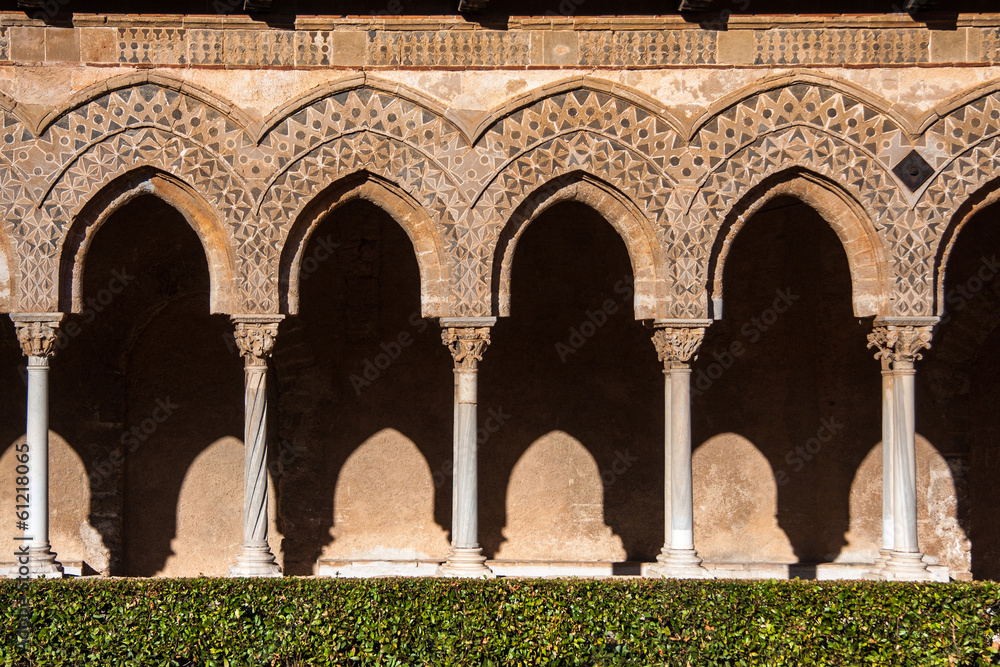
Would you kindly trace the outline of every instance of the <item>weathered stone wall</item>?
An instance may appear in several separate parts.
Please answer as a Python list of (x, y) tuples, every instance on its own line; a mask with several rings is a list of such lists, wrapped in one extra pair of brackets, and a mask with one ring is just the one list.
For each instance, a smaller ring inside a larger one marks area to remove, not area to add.
[[(287, 313), (273, 362), (272, 543), (287, 572), (309, 574), (318, 559), (443, 558), (450, 524), (451, 370), (432, 316), (502, 316), (481, 369), (481, 419), (497, 426), (481, 438), (481, 540), (489, 555), (512, 560), (650, 560), (662, 544), (662, 380), (641, 318), (716, 318), (693, 370), (696, 540), (705, 558), (723, 563), (870, 560), (877, 545), (880, 484), (878, 366), (865, 346), (869, 317), (955, 316), (939, 328), (945, 351), (918, 364), (918, 482), (922, 546), (958, 575), (996, 576), (1000, 541), (993, 523), (991, 402), (995, 384), (988, 348), (998, 314), (981, 294), (969, 308), (947, 298), (949, 279), (962, 286), (981, 266), (975, 250), (963, 250), (965, 221), (989, 219), (1000, 165), (1000, 16), (960, 16), (955, 29), (933, 30), (906, 17), (732, 18), (727, 30), (703, 29), (676, 19), (511, 19), (505, 31), (453, 19), (301, 19), (284, 31), (238, 18), (76, 16), (73, 27), (53, 27), (4, 13), (0, 17), (0, 219), (0, 308), (7, 311), (66, 311), (79, 329), (53, 365), (53, 544), (62, 557), (104, 572), (135, 574), (223, 574), (241, 540), (241, 366), (224, 313)], [(5, 445), (22, 436), (23, 394), (5, 393)], [(98, 311), (89, 302), (107, 290), (120, 264), (141, 277)], [(23, 387), (12, 328), (4, 328), (6, 386)], [(154, 430), (118, 463), (108, 459), (143, 423)], [(697, 381), (728, 353), (734, 362), (699, 390)], [(751, 318), (785, 305), (768, 335)], [(807, 459), (795, 451), (813, 438), (821, 447)], [(779, 302), (785, 288), (803, 290), (800, 301)], [(182, 406), (160, 421), (167, 397)]]

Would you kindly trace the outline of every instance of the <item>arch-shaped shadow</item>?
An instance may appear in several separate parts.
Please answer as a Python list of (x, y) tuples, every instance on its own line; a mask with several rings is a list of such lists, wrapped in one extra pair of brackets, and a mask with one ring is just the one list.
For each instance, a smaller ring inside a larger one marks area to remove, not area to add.
[[(545, 560), (544, 537), (551, 529), (551, 512), (542, 512), (533, 517), (508, 515), (508, 501), (514, 468), (533, 444), (560, 431), (583, 447), (599, 471), (604, 494), (599, 506), (580, 509), (587, 520), (576, 529), (580, 556), (605, 559), (652, 559), (663, 545), (663, 378), (648, 331), (633, 319), (631, 262), (621, 238), (612, 225), (590, 206), (565, 200), (543, 212), (522, 235), (511, 272), (511, 318), (501, 319), (491, 333), (492, 342), (480, 363), (480, 423), (494, 428), (480, 437), (480, 541), (488, 555), (502, 553), (501, 544), (538, 545), (532, 557)], [(569, 475), (565, 464), (554, 475)], [(517, 553), (529, 556), (526, 546)]]
[(695, 543), (700, 556), (707, 562), (720, 563), (734, 562), (793, 563), (795, 559), (790, 542), (777, 523), (778, 485), (768, 460), (749, 440), (733, 433), (720, 433), (700, 445), (692, 456)]
[(953, 473), (958, 503), (958, 522), (972, 542), (971, 573), (975, 579), (1000, 579), (1000, 532), (996, 520), (1000, 505), (995, 483), (1000, 471), (1000, 436), (994, 415), (1000, 396), (1000, 384), (997, 380), (1000, 364), (1000, 260), (1000, 190), (986, 187), (955, 215), (938, 259), (938, 311), (944, 314), (935, 331), (932, 346), (917, 365), (917, 428), (941, 453)]
[(506, 524), (503, 530), (505, 539), (495, 557), (504, 560), (529, 560), (540, 557), (564, 561), (623, 561), (626, 556), (621, 540), (604, 522), (604, 484), (614, 482), (615, 470), (607, 470), (603, 475), (591, 453), (577, 440), (563, 431), (555, 430), (543, 436), (530, 445), (512, 469), (506, 495)]
[(667, 272), (664, 267), (663, 253), (651, 223), (625, 197), (611, 186), (585, 173), (571, 173), (545, 183), (529, 196), (505, 224), (499, 236), (493, 258), (492, 269), (492, 310), (502, 316), (510, 316), (510, 288), (513, 262), (518, 241), (533, 220), (557, 204), (569, 201), (582, 203), (602, 215), (620, 236), (627, 250), (631, 266), (634, 285), (633, 307), (636, 319), (651, 319), (662, 315), (667, 292)]
[(797, 169), (777, 175), (750, 191), (727, 215), (715, 239), (709, 263), (708, 275), (712, 281), (710, 295), (715, 311), (721, 312), (725, 263), (734, 240), (748, 220), (778, 197), (792, 197), (807, 205), (821, 216), (835, 232), (843, 247), (850, 269), (853, 310), (857, 317), (888, 314), (889, 296), (888, 267), (884, 249), (872, 222), (865, 213), (863, 207), (839, 186), (823, 176), (805, 170)]
[[(921, 551), (948, 567), (953, 576), (965, 578), (970, 572), (970, 543), (958, 521), (958, 499), (953, 473), (944, 457), (927, 439), (918, 434), (916, 438), (916, 459), (918, 541)], [(850, 505), (850, 528), (846, 537), (848, 542), (836, 560), (844, 562), (873, 562), (881, 547), (882, 485), (882, 443), (872, 448), (859, 467), (851, 486)]]
[(298, 314), (300, 282), (303, 271), (311, 273), (310, 259), (315, 263), (320, 257), (305, 257), (306, 248), (316, 229), (332, 212), (349, 202), (359, 200), (372, 203), (388, 213), (406, 233), (412, 243), (420, 276), (421, 313), (426, 317), (447, 315), (450, 276), (449, 265), (443, 243), (432, 220), (422, 206), (400, 188), (377, 176), (362, 172), (330, 185), (314, 198), (303, 210), (292, 226), (282, 248), (279, 270), (280, 301), (282, 312)]
[(111, 216), (127, 204), (140, 197), (154, 195), (180, 213), (197, 235), (207, 260), (210, 279), (210, 308), (213, 313), (237, 313), (239, 300), (236, 291), (236, 258), (223, 225), (207, 202), (189, 186), (170, 174), (148, 167), (140, 167), (115, 179), (90, 199), (73, 221), (60, 241), (59, 308), (65, 312), (81, 313), (84, 309), (83, 296), (83, 278), (87, 257), (93, 238)]
[[(407, 555), (445, 556), (435, 551), (448, 543), (427, 538), (450, 527), (453, 361), (441, 341), (438, 325), (421, 318), (421, 278), (413, 243), (393, 214), (361, 196), (337, 205), (319, 219), (300, 253), (299, 315), (283, 322), (274, 354), (278, 413), (275, 453), (281, 464), (277, 482), (287, 574), (313, 574), (318, 558), (366, 559), (378, 554), (399, 558)], [(387, 477), (405, 479), (409, 489), (424, 494), (428, 466), (433, 480), (432, 504), (419, 504), (422, 531), (397, 533), (399, 515), (411, 517), (417, 508), (397, 509), (394, 504), (374, 502), (371, 494), (384, 487)], [(387, 470), (379, 470), (373, 462), (402, 449), (412, 456), (382, 461)]]
[[(711, 326), (692, 369), (692, 395), (693, 443), (704, 443), (721, 433), (737, 434), (748, 441), (765, 456), (778, 484), (777, 517), (798, 561), (806, 563), (831, 562), (842, 549), (849, 521), (848, 502), (851, 479), (871, 444), (880, 437), (879, 369), (866, 346), (870, 325), (853, 318), (850, 269), (841, 241), (824, 219), (797, 198), (782, 196), (757, 209), (752, 221), (733, 241), (724, 282), (727, 305), (723, 318)], [(768, 503), (763, 489), (746, 503)]]
[[(174, 542), (178, 537), (177, 510), (183, 483), (192, 463), (212, 443), (226, 437), (242, 438), (242, 366), (232, 339), (232, 329), (226, 318), (209, 314), (210, 280), (203, 244), (183, 214), (157, 196), (129, 196), (129, 201), (104, 218), (98, 234), (91, 227), (86, 253), (86, 267), (80, 279), (78, 311), (62, 326), (65, 334), (55, 364), (59, 386), (53, 388), (53, 426), (86, 446), (81, 454), (88, 465), (93, 503), (90, 519), (110, 549), (110, 573), (137, 576), (160, 575), (171, 556), (171, 574), (198, 575), (190, 551)], [(219, 520), (207, 494), (188, 507), (208, 526)], [(242, 478), (242, 465), (215, 474)]]

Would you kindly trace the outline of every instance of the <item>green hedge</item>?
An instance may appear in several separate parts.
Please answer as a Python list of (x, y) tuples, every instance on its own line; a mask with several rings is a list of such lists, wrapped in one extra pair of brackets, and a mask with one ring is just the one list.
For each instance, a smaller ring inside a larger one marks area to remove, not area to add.
[[(34, 582), (20, 590), (14, 581), (0, 582), (0, 647), (3, 665), (426, 665), (793, 665), (1000, 665), (996, 635), (1000, 635), (1000, 585), (777, 582), (607, 580), (525, 581), (521, 580), (469, 581), (418, 579), (326, 580), (292, 578), (283, 580), (99, 580)], [(26, 651), (17, 646), (18, 613), (23, 592), (31, 610), (31, 639)]]

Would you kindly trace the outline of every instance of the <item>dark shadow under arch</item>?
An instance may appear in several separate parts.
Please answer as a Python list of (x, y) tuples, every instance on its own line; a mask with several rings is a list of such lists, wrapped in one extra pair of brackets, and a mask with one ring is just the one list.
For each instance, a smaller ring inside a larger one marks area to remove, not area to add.
[(225, 229), (209, 204), (189, 186), (171, 175), (151, 167), (140, 167), (115, 179), (91, 198), (71, 223), (60, 243), (59, 288), (59, 309), (65, 312), (80, 313), (83, 309), (83, 275), (90, 246), (94, 236), (112, 215), (130, 202), (145, 195), (154, 195), (179, 212), (198, 237), (207, 261), (210, 279), (210, 305), (212, 313), (236, 313), (239, 307), (236, 260)]

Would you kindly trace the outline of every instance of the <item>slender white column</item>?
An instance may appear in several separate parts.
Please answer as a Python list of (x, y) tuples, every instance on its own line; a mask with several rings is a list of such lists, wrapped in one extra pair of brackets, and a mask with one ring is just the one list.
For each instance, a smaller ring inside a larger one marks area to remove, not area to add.
[(666, 326), (657, 329), (652, 338), (660, 360), (664, 365), (665, 381), (665, 544), (655, 563), (649, 569), (649, 575), (677, 578), (711, 578), (711, 574), (703, 567), (695, 549), (693, 535), (692, 455), (690, 413), (690, 360), (695, 357), (705, 333), (705, 321), (696, 321), (700, 326)]
[(267, 413), (267, 360), (272, 352), (281, 316), (269, 315), (265, 316), (236, 316), (232, 318), (236, 326), (235, 339), (245, 360), (245, 439), (244, 496), (244, 538), (238, 558), (229, 568), (229, 577), (281, 577), (281, 572), (268, 543)]
[(478, 539), (477, 388), (478, 363), (489, 342), (489, 327), (496, 322), (494, 318), (442, 318), (442, 340), (453, 355), (455, 377), (453, 449), (453, 486), (451, 551), (447, 560), (438, 570), (438, 575), (456, 577), (492, 577), (493, 573), (486, 565)]
[(894, 498), (895, 490), (893, 482), (894, 475), (896, 442), (895, 435), (895, 412), (894, 379), (887, 359), (883, 362), (882, 379), (882, 434), (882, 539), (880, 552), (875, 564), (875, 570), (880, 571), (891, 553), (894, 543)]
[[(878, 345), (884, 354), (891, 356), (891, 391), (889, 396), (891, 416), (884, 415), (884, 429), (888, 420), (892, 433), (891, 456), (883, 459), (890, 471), (890, 487), (883, 486), (883, 493), (890, 493), (892, 538), (890, 551), (879, 574), (885, 579), (909, 581), (924, 581), (932, 579), (918, 546), (917, 524), (915, 445), (915, 376), (914, 361), (921, 358), (920, 350), (930, 347), (932, 326), (890, 325), (878, 328), (870, 338), (870, 345)], [(883, 548), (889, 542), (883, 534)], [(889, 523), (883, 520), (883, 531)], [(883, 498), (884, 509), (888, 499)]]
[[(23, 534), (15, 548), (16, 561), (10, 576), (24, 576), (25, 572), (19, 568), (27, 555), (27, 577), (62, 578), (63, 568), (52, 551), (49, 539), (49, 476), (48, 472), (49, 418), (48, 385), (49, 358), (54, 354), (58, 327), (63, 317), (63, 313), (20, 313), (11, 314), (23, 352), (27, 357), (27, 390), (26, 451), (18, 454), (27, 454), (27, 474), (16, 477), (27, 477), (28, 516)], [(24, 488), (23, 484), (15, 484), (19, 488)]]

